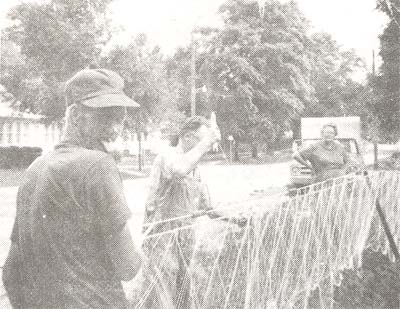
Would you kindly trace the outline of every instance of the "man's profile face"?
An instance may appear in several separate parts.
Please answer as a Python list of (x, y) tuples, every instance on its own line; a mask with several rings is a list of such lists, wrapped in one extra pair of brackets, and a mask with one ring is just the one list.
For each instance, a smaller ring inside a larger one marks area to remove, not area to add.
[(86, 132), (89, 136), (88, 137), (104, 142), (108, 143), (113, 142), (121, 135), (123, 128), (126, 115), (126, 109), (123, 107), (108, 107), (104, 108), (100, 108), (89, 113), (85, 116), (85, 120)]

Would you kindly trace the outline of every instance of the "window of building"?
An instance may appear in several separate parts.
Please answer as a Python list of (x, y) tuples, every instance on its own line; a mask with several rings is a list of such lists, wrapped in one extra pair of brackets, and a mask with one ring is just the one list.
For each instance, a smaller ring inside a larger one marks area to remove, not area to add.
[(12, 144), (13, 140), (13, 122), (11, 121), (10, 120), (7, 124), (7, 142), (8, 144)]

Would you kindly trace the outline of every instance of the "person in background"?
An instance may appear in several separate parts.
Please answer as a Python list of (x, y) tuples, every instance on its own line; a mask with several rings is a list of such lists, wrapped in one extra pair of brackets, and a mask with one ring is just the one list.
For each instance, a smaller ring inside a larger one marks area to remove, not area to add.
[(103, 69), (88, 69), (79, 72), (68, 81), (65, 88), (67, 101), (66, 126), (62, 142), (51, 152), (37, 159), (28, 169), (18, 192), (16, 217), (11, 237), (12, 243), (3, 271), (3, 281), (11, 303), (14, 308), (126, 308), (128, 305), (121, 282), (133, 279), (141, 265), (141, 253), (134, 245), (126, 222), (131, 215), (125, 199), (121, 178), (116, 164), (113, 158), (107, 151), (108, 145), (115, 141), (122, 131), (127, 108), (132, 108), (140, 106), (123, 94), (124, 81), (117, 73)]
[(203, 117), (197, 116), (188, 118), (179, 131), (177, 144), (158, 156), (154, 162), (150, 182), (149, 194), (146, 204), (143, 250), (148, 259), (148, 264), (144, 271), (145, 282), (142, 296), (146, 298), (145, 303), (145, 308), (193, 308), (193, 298), (191, 294), (191, 285), (190, 264), (192, 257), (195, 240), (195, 231), (190, 227), (198, 213), (202, 211), (213, 219), (224, 215), (211, 208), (209, 200), (207, 187), (202, 183), (197, 165), (204, 154), (211, 150), (213, 145), (220, 140), (220, 133), (217, 126), (210, 125), (209, 121)]
[(337, 126), (333, 123), (330, 123), (323, 126), (321, 130), (321, 140), (304, 148), (294, 152), (293, 157), (296, 161), (314, 171), (316, 178), (316, 182), (321, 182), (333, 178), (338, 177), (345, 174), (347, 165), (350, 161), (349, 156), (344, 147), (341, 143), (335, 140), (335, 138), (338, 134)]

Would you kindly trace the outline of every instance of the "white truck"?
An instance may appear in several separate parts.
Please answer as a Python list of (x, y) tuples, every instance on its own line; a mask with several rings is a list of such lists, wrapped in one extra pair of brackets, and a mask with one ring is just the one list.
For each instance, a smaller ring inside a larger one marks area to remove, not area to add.
[[(315, 117), (311, 118), (301, 118), (301, 139), (293, 141), (293, 151), (300, 149), (318, 141), (321, 137), (321, 129), (325, 124), (332, 123), (337, 124), (338, 134), (335, 139), (344, 145), (345, 148), (350, 155), (351, 160), (354, 166), (364, 166), (364, 161), (361, 153), (360, 146), (362, 141), (361, 136), (360, 117)], [(290, 167), (290, 181), (289, 188), (298, 188), (309, 185), (315, 182), (315, 176), (313, 171), (297, 162), (293, 162)]]

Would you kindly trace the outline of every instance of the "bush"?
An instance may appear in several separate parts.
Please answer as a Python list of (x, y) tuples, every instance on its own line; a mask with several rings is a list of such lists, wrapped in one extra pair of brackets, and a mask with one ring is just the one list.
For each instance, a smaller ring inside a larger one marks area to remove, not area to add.
[[(363, 253), (363, 264), (360, 270), (343, 270), (342, 275), (343, 279), (340, 286), (336, 286), (334, 294), (334, 308), (340, 309), (355, 308), (369, 308), (384, 309), (399, 308), (399, 301), (400, 281), (397, 263), (392, 261), (385, 255), (380, 252), (377, 252), (367, 248)], [(308, 308), (322, 309), (319, 297), (319, 289), (313, 291), (308, 304)]]
[(42, 149), (38, 147), (22, 147), (11, 146), (7, 147), (0, 147), (0, 169), (11, 169), (18, 168), (16, 169), (26, 168), (38, 157), (42, 154)]

